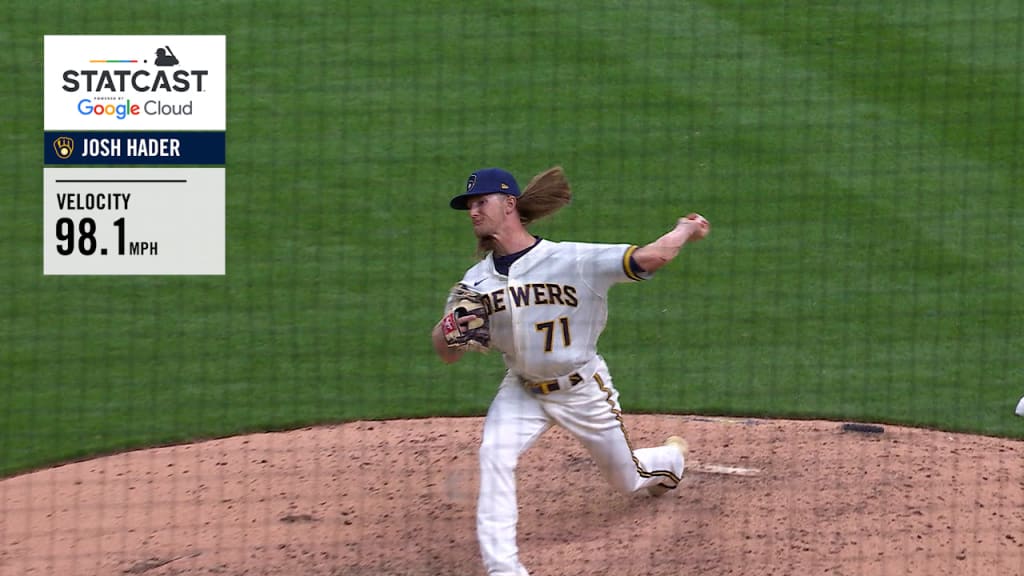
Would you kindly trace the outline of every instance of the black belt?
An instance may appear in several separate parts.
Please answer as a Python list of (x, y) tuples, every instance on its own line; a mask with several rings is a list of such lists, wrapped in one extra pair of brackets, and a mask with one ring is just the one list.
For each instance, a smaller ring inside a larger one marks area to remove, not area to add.
[[(537, 382), (530, 382), (522, 381), (527, 390), (535, 394), (546, 395), (558, 391), (562, 389), (559, 379), (554, 379)], [(585, 379), (575, 372), (566, 377), (569, 387), (574, 387)]]

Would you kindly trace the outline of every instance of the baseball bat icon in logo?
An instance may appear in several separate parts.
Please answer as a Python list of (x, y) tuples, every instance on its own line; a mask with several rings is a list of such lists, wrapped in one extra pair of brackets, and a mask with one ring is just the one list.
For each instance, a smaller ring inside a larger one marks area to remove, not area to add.
[(70, 137), (64, 136), (60, 136), (53, 141), (53, 145), (55, 152), (60, 159), (66, 160), (72, 155), (74, 148), (74, 140)]
[(166, 46), (163, 48), (158, 48), (156, 51), (156, 58), (154, 64), (157, 66), (174, 66), (179, 64), (178, 60), (171, 50), (170, 46)]

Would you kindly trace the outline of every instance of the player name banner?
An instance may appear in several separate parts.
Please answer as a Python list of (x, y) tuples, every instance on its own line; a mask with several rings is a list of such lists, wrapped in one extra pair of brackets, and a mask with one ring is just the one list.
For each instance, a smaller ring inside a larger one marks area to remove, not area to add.
[(43, 271), (45, 275), (221, 275), (225, 273), (226, 38), (222, 36), (120, 36), (71, 35), (44, 37), (44, 206)]
[(225, 132), (103, 132), (45, 132), (44, 164), (51, 165), (127, 164), (144, 165), (225, 165)]

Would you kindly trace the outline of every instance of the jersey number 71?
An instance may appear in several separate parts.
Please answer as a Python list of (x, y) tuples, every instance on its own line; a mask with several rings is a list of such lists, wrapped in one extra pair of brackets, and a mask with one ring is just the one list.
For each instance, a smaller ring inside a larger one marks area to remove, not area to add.
[(558, 320), (538, 323), (535, 326), (536, 331), (544, 333), (544, 352), (550, 352), (553, 350), (555, 326), (556, 322), (560, 325), (563, 345), (568, 348), (571, 344), (571, 338), (569, 326), (569, 319), (566, 317), (559, 317)]

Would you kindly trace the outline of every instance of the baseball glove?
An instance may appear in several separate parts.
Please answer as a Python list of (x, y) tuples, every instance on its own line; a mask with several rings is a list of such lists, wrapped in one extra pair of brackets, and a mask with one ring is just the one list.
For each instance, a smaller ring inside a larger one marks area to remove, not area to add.
[[(463, 284), (457, 283), (451, 289), (448, 298), (444, 317), (441, 322), (442, 332), (449, 348), (464, 348), (482, 352), (488, 350), (490, 341), (489, 323), (483, 294), (472, 290)], [(460, 323), (458, 319), (471, 315), (476, 317), (467, 323)]]

